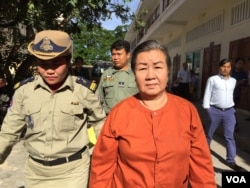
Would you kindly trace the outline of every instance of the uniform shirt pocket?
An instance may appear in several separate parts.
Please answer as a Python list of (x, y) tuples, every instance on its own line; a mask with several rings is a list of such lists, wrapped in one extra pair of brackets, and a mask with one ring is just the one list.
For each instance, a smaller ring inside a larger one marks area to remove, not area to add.
[(114, 81), (105, 81), (103, 84), (103, 89), (104, 97), (108, 99), (111, 98), (115, 97), (114, 96)]
[(86, 114), (84, 113), (84, 109), (83, 105), (79, 104), (80, 105), (62, 105), (61, 108), (61, 113), (60, 117), (59, 124), (61, 128), (59, 129), (62, 131), (67, 131), (79, 129), (79, 127), (83, 125), (83, 124), (86, 120)]
[(41, 131), (42, 125), (42, 120), (41, 105), (39, 104), (29, 103), (31, 104), (25, 104), (23, 109), (24, 113), (26, 116), (27, 127), (27, 131), (36, 132), (37, 132)]

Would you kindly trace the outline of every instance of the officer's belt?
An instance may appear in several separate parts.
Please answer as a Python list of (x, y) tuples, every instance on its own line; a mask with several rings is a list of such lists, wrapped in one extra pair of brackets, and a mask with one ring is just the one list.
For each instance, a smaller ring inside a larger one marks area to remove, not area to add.
[(72, 161), (77, 160), (82, 158), (82, 155), (81, 155), (87, 148), (87, 146), (84, 146), (82, 149), (74, 154), (73, 154), (68, 157), (60, 158), (53, 160), (49, 161), (37, 159), (31, 156), (29, 156), (30, 158), (39, 163), (45, 166), (53, 166), (62, 164), (67, 163)]

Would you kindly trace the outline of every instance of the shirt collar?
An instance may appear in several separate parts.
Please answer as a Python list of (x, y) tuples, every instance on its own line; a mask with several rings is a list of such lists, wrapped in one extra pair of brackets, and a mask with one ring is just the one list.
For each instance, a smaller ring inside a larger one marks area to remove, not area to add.
[(122, 72), (123, 71), (129, 74), (133, 71), (132, 70), (130, 66), (129, 66), (127, 70), (121, 70), (113, 68), (112, 69), (112, 74), (114, 74), (118, 72)]
[[(224, 76), (219, 73), (218, 76), (222, 79), (224, 79)], [(229, 74), (228, 79), (231, 77)]]

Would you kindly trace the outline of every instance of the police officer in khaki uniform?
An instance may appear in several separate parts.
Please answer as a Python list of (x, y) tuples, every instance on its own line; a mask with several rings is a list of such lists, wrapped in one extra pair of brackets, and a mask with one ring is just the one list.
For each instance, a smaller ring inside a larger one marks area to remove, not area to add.
[(28, 153), (27, 161), (25, 167), (25, 188), (43, 188), (48, 187), (59, 188), (82, 188), (87, 187), (90, 159), (87, 144), (88, 146), (87, 124), (93, 124), (97, 136), (105, 120), (105, 114), (96, 94), (93, 92), (96, 85), (85, 79), (80, 77), (75, 77), (70, 74), (72, 49), (72, 41), (68, 34), (62, 31), (46, 30), (36, 34), (34, 41), (29, 44), (28, 49), (30, 53), (37, 57), (36, 62), (39, 74), (22, 82), (15, 92), (12, 105), (8, 111), (3, 123), (0, 135), (0, 161), (2, 164), (16, 142), (20, 140), (23, 130), (27, 129), (24, 138), (24, 145)]
[(135, 81), (135, 77), (130, 67), (129, 61), (130, 55), (130, 45), (128, 41), (122, 40), (118, 40), (112, 44), (110, 49), (112, 57), (113, 67), (108, 69), (104, 71), (101, 77), (97, 90), (100, 96), (101, 101), (104, 107), (105, 113), (108, 114), (112, 107), (122, 100), (128, 97), (137, 93), (138, 89)]

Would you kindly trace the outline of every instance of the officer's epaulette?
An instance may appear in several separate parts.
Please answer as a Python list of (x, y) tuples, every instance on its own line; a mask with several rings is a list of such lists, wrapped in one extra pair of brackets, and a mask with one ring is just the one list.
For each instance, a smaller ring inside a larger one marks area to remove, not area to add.
[(93, 80), (91, 81), (82, 77), (77, 77), (76, 82), (86, 87), (90, 90), (94, 92), (96, 91), (97, 87), (97, 85), (95, 81)]
[(15, 90), (25, 84), (29, 82), (32, 82), (33, 81), (35, 77), (34, 76), (30, 76), (32, 77), (29, 77), (19, 82), (14, 85), (14, 90)]

